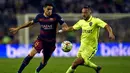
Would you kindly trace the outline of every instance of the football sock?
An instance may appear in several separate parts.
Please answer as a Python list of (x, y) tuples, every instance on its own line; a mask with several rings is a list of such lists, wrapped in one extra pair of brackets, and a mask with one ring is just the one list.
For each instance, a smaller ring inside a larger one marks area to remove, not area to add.
[(34, 57), (32, 57), (28, 55), (29, 56), (25, 57), (18, 71), (18, 73), (21, 73), (25, 67), (29, 64), (30, 60)]
[(68, 70), (67, 69), (66, 73), (74, 73), (75, 71), (76, 70), (71, 68), (73, 67), (71, 65)]
[(41, 72), (39, 71), (45, 67), (47, 63), (44, 64), (40, 63), (39, 67), (35, 70), (38, 72)]
[(84, 66), (90, 67), (94, 69), (98, 68), (97, 67), (97, 65), (96, 65), (90, 61), (88, 61), (84, 63)]

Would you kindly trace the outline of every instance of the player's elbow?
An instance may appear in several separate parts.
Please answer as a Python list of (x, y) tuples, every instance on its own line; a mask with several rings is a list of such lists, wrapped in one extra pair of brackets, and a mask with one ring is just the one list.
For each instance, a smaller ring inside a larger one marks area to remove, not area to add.
[(105, 27), (106, 29), (110, 29), (111, 28), (107, 23)]
[(105, 28), (108, 32), (112, 32), (112, 28), (107, 24), (105, 27)]
[(28, 26), (30, 26), (34, 24), (34, 22), (33, 21), (29, 21), (28, 24)]

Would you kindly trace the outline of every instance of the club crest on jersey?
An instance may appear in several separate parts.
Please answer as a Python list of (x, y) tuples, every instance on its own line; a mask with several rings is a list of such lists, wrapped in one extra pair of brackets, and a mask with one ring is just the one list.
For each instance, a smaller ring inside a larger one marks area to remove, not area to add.
[(89, 24), (91, 27), (93, 23), (91, 22)]

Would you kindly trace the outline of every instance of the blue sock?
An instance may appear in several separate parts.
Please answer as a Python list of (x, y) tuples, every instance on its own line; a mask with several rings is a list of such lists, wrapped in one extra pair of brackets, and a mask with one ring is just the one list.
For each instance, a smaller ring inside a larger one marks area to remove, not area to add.
[(40, 72), (40, 70), (44, 68), (46, 64), (47, 63), (44, 64), (40, 63), (39, 67), (35, 70), (38, 72)]
[(25, 57), (18, 71), (18, 73), (21, 73), (25, 67), (29, 64), (30, 60), (34, 57), (32, 57), (28, 55), (29, 56)]

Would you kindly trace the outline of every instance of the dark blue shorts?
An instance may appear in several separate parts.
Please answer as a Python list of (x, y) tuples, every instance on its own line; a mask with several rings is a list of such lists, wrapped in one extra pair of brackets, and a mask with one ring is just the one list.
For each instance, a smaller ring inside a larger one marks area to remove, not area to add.
[(47, 63), (47, 62), (51, 56), (55, 49), (55, 41), (53, 40), (44, 40), (38, 39), (34, 42), (33, 46), (37, 51), (39, 53), (42, 51), (44, 59), (44, 62)]
[(43, 55), (45, 56), (48, 55), (46, 56), (51, 56), (53, 52), (55, 49), (55, 41), (50, 41), (38, 39), (34, 42), (33, 46), (37, 51), (39, 54), (42, 50)]

